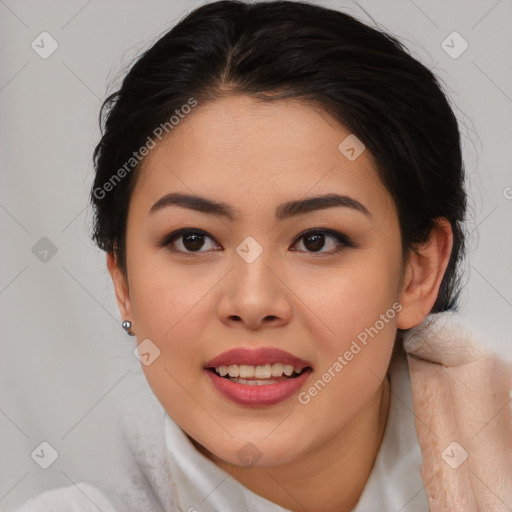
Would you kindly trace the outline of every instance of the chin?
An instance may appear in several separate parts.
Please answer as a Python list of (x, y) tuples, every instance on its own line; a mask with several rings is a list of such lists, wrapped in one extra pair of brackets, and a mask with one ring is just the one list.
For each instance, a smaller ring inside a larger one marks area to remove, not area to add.
[(220, 459), (229, 464), (240, 467), (268, 467), (282, 465), (292, 462), (300, 456), (302, 451), (298, 443), (298, 439), (291, 437), (287, 437), (285, 442), (280, 442), (277, 440), (272, 441), (264, 437), (246, 436), (245, 438), (239, 437), (235, 439), (230, 439), (226, 444), (221, 446), (213, 440), (213, 444), (207, 443), (209, 449), (203, 445), (199, 446), (195, 443), (199, 450), (210, 459), (215, 458)]

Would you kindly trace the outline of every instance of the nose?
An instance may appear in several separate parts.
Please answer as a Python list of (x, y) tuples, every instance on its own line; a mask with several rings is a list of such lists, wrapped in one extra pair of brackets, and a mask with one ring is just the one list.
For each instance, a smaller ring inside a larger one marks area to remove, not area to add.
[(291, 291), (282, 276), (278, 266), (263, 252), (252, 264), (245, 261), (236, 254), (233, 268), (224, 281), (224, 286), (217, 310), (219, 319), (228, 326), (256, 330), (266, 327), (277, 327), (285, 325), (291, 320), (292, 306), (289, 299)]

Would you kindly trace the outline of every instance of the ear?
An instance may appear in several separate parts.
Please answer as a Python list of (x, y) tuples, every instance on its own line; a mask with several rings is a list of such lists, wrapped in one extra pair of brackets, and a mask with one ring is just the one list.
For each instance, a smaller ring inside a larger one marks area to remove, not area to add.
[(409, 329), (420, 324), (430, 312), (437, 298), (442, 280), (448, 265), (453, 245), (453, 233), (449, 221), (444, 218), (439, 218), (431, 232), (428, 241), (415, 249), (411, 254), (406, 269), (399, 302), (403, 306), (397, 317), (397, 328), (402, 329)]
[(129, 297), (128, 283), (121, 269), (119, 268), (116, 256), (113, 252), (107, 252), (106, 259), (107, 267), (112, 279), (114, 285), (117, 303), (121, 316), (122, 320), (131, 320), (131, 305)]

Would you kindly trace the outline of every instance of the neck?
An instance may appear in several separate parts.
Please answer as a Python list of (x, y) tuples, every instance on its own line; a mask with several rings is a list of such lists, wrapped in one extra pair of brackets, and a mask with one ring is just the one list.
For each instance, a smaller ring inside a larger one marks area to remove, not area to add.
[(380, 447), (386, 426), (390, 399), (389, 381), (385, 380), (363, 410), (350, 424), (319, 448), (305, 456), (280, 466), (244, 468), (227, 463), (195, 443), (197, 448), (210, 459), (253, 492), (285, 508), (295, 512), (349, 512), (356, 506), (370, 474)]

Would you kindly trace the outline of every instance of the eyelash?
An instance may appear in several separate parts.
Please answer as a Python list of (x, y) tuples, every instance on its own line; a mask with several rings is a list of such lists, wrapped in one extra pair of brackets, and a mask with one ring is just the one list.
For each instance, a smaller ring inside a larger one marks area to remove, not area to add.
[[(334, 238), (342, 246), (330, 251), (297, 251), (316, 255), (319, 254), (335, 255), (346, 247), (355, 247), (355, 245), (346, 235), (330, 229), (315, 228), (307, 230), (298, 235), (293, 244), (296, 245), (301, 239), (318, 234), (325, 234)], [(200, 229), (190, 228), (184, 228), (173, 232), (166, 236), (158, 245), (162, 247), (168, 247), (172, 245), (174, 241), (188, 234), (193, 234), (207, 237), (213, 240), (213, 238), (204, 231)], [(169, 249), (170, 251), (183, 254), (194, 255), (204, 253), (209, 251), (184, 251), (173, 249)]]

